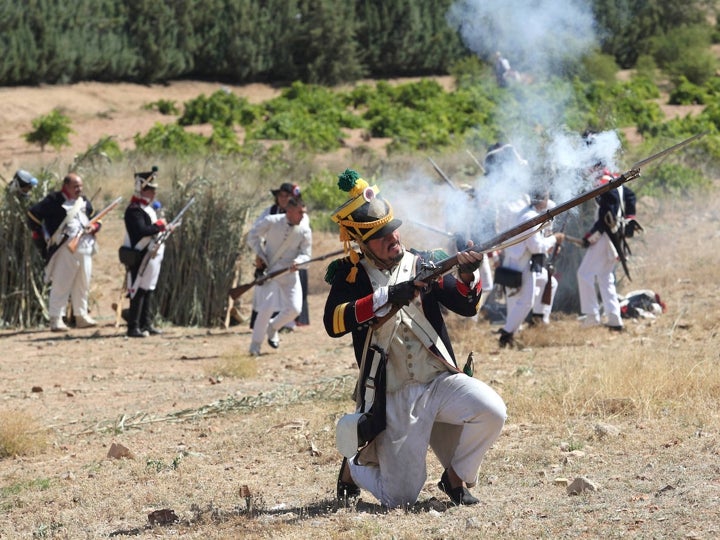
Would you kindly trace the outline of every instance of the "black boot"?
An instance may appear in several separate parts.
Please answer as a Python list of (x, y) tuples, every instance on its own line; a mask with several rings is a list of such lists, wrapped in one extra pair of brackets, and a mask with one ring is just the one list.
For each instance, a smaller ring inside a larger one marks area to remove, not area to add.
[(499, 346), (502, 348), (508, 347), (510, 348), (514, 347), (515, 343), (513, 333), (505, 331), (504, 329), (500, 329)]
[(146, 337), (149, 335), (140, 329), (140, 319), (141, 313), (144, 307), (146, 291), (142, 289), (138, 289), (130, 301), (130, 308), (128, 311), (127, 318), (128, 328), (127, 333), (128, 337)]
[(152, 306), (152, 300), (154, 291), (150, 290), (145, 291), (145, 298), (140, 315), (140, 329), (146, 332), (150, 335), (159, 335), (163, 333), (160, 329), (154, 327), (152, 323), (153, 319)]

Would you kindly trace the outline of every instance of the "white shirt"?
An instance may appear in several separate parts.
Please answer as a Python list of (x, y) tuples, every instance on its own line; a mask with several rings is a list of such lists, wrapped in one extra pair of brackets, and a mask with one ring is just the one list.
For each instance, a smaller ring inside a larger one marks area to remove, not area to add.
[(266, 215), (256, 221), (248, 234), (247, 243), (253, 250), (268, 266), (269, 272), (305, 262), (311, 259), (312, 239), (312, 234), (308, 221), (304, 220), (298, 225), (290, 225), (285, 214)]

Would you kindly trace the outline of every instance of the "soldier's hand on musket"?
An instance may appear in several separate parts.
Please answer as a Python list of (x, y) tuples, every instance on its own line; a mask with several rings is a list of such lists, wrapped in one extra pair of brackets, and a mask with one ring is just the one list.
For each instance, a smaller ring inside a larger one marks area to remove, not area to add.
[(555, 232), (557, 233), (553, 233), (556, 239), (556, 241), (558, 245), (563, 243), (565, 239), (565, 234), (561, 232)]
[(426, 283), (419, 281), (405, 281), (388, 287), (388, 303), (399, 305), (407, 305), (419, 294), (420, 290), (426, 287)]
[(85, 232), (88, 234), (95, 235), (100, 230), (102, 226), (100, 222), (96, 222), (91, 224), (90, 224), (85, 228)]
[[(458, 269), (461, 274), (473, 274), (480, 266), (484, 257), (483, 253), (472, 251), (458, 251), (457, 255)], [(474, 244), (472, 240), (467, 240), (467, 247), (472, 247)]]
[(255, 268), (259, 270), (265, 270), (267, 266), (266, 264), (260, 256), (256, 255), (254, 263)]

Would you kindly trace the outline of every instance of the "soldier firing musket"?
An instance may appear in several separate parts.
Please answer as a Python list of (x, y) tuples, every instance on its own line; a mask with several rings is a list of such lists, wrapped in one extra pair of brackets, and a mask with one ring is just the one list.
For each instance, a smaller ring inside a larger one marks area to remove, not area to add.
[[(559, 215), (579, 205), (620, 187), (624, 184), (641, 176), (640, 167), (645, 165), (665, 155), (689, 144), (705, 134), (701, 133), (684, 140), (633, 165), (631, 169), (614, 178), (609, 179), (604, 183), (591, 190), (541, 213), (536, 217), (510, 228), (490, 239), (467, 248), (462, 251), (467, 252), (486, 253), (499, 248), (505, 243), (522, 234), (541, 227)], [(458, 257), (454, 255), (436, 263), (430, 262), (423, 263), (420, 270), (413, 279), (413, 281), (426, 284), (435, 281), (458, 265)], [(390, 312), (377, 321), (374, 326), (382, 325), (384, 321), (395, 314), (402, 306), (394, 305)]]

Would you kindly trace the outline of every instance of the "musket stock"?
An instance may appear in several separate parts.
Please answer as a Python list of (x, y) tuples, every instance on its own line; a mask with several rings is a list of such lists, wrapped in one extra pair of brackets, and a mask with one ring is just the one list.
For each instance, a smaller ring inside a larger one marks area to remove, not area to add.
[(142, 260), (138, 272), (138, 277), (143, 275), (146, 268), (150, 260), (156, 257), (159, 251), (161, 245), (163, 245), (176, 228), (179, 227), (182, 218), (185, 213), (195, 201), (195, 197), (193, 195), (175, 217), (167, 226), (163, 232), (159, 233), (156, 239), (152, 243)]
[[(293, 266), (275, 270), (258, 278), (251, 282), (234, 287), (228, 291), (228, 294), (234, 301), (254, 286), (263, 284), (268, 281), (293, 269)], [(308, 260), (294, 266), (301, 267), (313, 262), (325, 260), (330, 257), (336, 256), (344, 253), (344, 249), (341, 249), (334, 251)]]
[(118, 197), (101, 211), (94, 216), (89, 222), (87, 226), (82, 229), (77, 235), (69, 239), (67, 243), (68, 248), (73, 254), (76, 251), (81, 237), (84, 233), (90, 232), (93, 225), (102, 219), (122, 201), (122, 197)]

